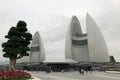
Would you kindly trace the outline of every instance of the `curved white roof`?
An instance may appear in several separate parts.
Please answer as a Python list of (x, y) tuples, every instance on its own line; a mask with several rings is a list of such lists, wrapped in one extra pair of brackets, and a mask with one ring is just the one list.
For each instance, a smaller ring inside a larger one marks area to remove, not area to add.
[(89, 14), (87, 14), (86, 20), (87, 34), (88, 40), (89, 54), (91, 62), (109, 62), (110, 60), (109, 59), (108, 50), (103, 36), (100, 30), (95, 22)]
[(70, 26), (68, 29), (66, 38), (65, 49), (65, 57), (71, 59), (73, 58), (72, 49), (72, 38), (74, 38), (75, 32), (82, 33), (82, 32), (79, 21), (78, 20), (76, 16), (73, 16), (72, 18), (69, 26)]
[(43, 62), (45, 59), (45, 51), (42, 40), (41, 39), (39, 32), (36, 32), (33, 37), (32, 43), (31, 46), (30, 61), (31, 62)]

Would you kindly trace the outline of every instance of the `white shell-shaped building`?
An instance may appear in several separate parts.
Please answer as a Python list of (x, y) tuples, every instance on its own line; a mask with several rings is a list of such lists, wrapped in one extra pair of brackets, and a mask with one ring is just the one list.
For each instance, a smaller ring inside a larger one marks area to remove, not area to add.
[(87, 14), (86, 20), (86, 24), (87, 32), (86, 34), (82, 33), (81, 27), (79, 22), (77, 18), (78, 17), (73, 16), (69, 27), (67, 33), (65, 47), (65, 58), (66, 58), (78, 61), (79, 62), (108, 62), (110, 61), (109, 58), (108, 50), (104, 39), (102, 34), (100, 30), (97, 26), (94, 20)]
[(32, 43), (31, 46), (30, 58), (30, 62), (43, 62), (45, 59), (45, 51), (42, 40), (41, 39), (39, 32), (36, 32), (33, 37)]

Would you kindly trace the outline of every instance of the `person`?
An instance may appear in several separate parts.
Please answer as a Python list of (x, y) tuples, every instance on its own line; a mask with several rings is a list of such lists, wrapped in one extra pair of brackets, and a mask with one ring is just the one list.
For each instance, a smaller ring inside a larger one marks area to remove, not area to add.
[(87, 74), (88, 72), (88, 66), (84, 66), (84, 70)]
[(79, 71), (80, 75), (84, 75), (84, 69), (81, 65), (79, 68)]
[(92, 73), (92, 66), (88, 66), (88, 70), (91, 75)]
[(62, 69), (61, 72), (64, 73), (64, 69)]
[(52, 68), (51, 71), (52, 73)]
[(81, 71), (81, 67), (79, 67), (79, 73), (82, 74)]
[(81, 74), (84, 75), (84, 69), (82, 67), (81, 72)]

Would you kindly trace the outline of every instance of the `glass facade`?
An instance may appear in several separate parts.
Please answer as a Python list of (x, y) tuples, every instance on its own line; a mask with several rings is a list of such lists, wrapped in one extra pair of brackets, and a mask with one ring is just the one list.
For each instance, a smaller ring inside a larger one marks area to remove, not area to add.
[(39, 46), (34, 46), (36, 47), (31, 47), (31, 51), (39, 51)]
[(87, 40), (88, 42), (87, 38), (86, 40), (72, 40), (72, 44), (75, 45), (87, 45), (88, 44)]

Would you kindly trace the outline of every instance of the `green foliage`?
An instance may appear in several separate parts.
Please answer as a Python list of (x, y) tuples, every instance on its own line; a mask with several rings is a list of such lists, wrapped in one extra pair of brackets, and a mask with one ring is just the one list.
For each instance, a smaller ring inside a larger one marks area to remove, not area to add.
[(8, 40), (8, 41), (3, 43), (2, 46), (3, 50), (2, 51), (4, 52), (3, 56), (7, 58), (12, 58), (16, 59), (20, 58), (24, 56), (29, 56), (28, 50), (29, 52), (30, 50), (31, 49), (27, 46), (29, 45), (31, 40), (32, 40), (32, 36), (31, 33), (29, 33), (26, 26), (28, 25), (23, 21), (20, 21), (18, 22), (16, 27), (11, 27), (10, 30), (9, 30), (7, 35), (5, 35), (5, 38), (9, 39)]

